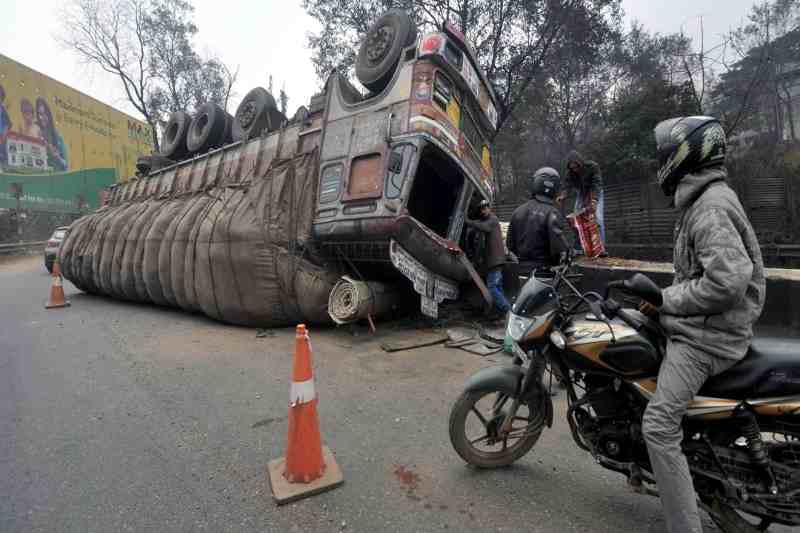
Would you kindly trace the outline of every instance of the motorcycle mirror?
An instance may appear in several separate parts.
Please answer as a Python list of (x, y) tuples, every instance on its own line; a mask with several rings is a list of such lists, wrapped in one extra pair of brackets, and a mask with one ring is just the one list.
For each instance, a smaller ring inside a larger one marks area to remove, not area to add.
[(660, 307), (663, 303), (663, 298), (661, 290), (650, 278), (640, 273), (636, 273), (630, 278), (626, 280), (623, 285), (626, 290), (653, 305)]

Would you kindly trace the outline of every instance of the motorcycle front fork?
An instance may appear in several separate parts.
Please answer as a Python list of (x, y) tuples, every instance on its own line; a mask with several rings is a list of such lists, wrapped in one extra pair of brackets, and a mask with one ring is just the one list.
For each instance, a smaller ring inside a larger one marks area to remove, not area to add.
[[(512, 399), (512, 403), (500, 429), (500, 435), (506, 435), (510, 433), (512, 429), (512, 423), (516, 415), (521, 403), (521, 398), (527, 396), (529, 390), (533, 383), (533, 380), (537, 380), (541, 383), (546, 365), (544, 355), (544, 350), (540, 351), (537, 351), (528, 356), (529, 363), (520, 385), (518, 394)], [(493, 414), (497, 417), (508, 396), (502, 395), (506, 397), (501, 403), (496, 400)], [(514, 365), (522, 366), (523, 360), (521, 356), (517, 355), (514, 359)]]

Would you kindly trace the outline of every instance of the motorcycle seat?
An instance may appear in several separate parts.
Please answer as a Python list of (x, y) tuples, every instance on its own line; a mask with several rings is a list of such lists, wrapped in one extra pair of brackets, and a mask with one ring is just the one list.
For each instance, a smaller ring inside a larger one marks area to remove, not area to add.
[(769, 337), (762, 337), (754, 339), (748, 352), (743, 359), (727, 370), (709, 379), (699, 391), (699, 396), (740, 400), (787, 396), (800, 394), (800, 339)]

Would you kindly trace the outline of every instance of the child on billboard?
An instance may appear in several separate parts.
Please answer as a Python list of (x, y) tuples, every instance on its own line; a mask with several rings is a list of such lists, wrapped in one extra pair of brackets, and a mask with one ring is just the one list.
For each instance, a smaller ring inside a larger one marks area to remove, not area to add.
[(49, 165), (52, 169), (58, 172), (62, 172), (68, 170), (68, 163), (66, 146), (62, 137), (56, 129), (52, 113), (47, 103), (43, 97), (38, 97), (36, 101), (36, 119), (40, 132), (40, 138), (44, 141), (46, 146)]
[(0, 87), (0, 165), (5, 165), (7, 162), (7, 147), (6, 142), (8, 134), (13, 125), (9, 115), (5, 106), (5, 100), (6, 96), (4, 88), (1, 84)]
[(24, 136), (37, 139), (41, 137), (40, 129), (35, 120), (33, 104), (26, 98), (22, 98), (20, 101), (20, 109), (23, 119), (23, 124), (18, 132)]

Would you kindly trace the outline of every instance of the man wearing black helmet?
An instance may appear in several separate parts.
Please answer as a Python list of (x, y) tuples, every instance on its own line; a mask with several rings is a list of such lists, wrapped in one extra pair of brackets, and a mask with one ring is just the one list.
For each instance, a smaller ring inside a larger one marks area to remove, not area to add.
[(745, 356), (753, 335), (752, 328), (762, 309), (765, 297), (765, 276), (758, 240), (735, 193), (726, 183), (724, 130), (715, 118), (701, 117), (677, 117), (661, 122), (654, 128), (659, 162), (658, 181), (664, 193), (673, 199), (678, 212), (674, 257), (675, 277), (672, 285), (662, 291), (664, 303), (657, 310), (646, 303), (641, 309), (651, 314), (659, 312), (661, 324), (669, 336), (666, 355), (659, 372), (656, 390), (645, 411), (642, 429), (659, 489), (668, 531), (672, 533), (701, 532), (701, 525), (689, 468), (681, 447), (683, 436), (681, 424), (688, 405), (707, 379), (727, 369)]
[(506, 255), (502, 237), (502, 232), (498, 218), (492, 212), (488, 200), (482, 200), (479, 204), (480, 219), (467, 219), (466, 224), (486, 234), (486, 242), (487, 256), (486, 261), (487, 273), (487, 286), (493, 298), (497, 311), (504, 314), (508, 312), (511, 307), (503, 291), (503, 266), (505, 262)]
[(529, 271), (538, 268), (550, 267), (558, 264), (563, 253), (568, 253), (569, 246), (564, 235), (563, 217), (553, 202), (560, 188), (560, 177), (557, 171), (550, 167), (543, 167), (534, 172), (529, 178), (528, 185), (531, 199), (513, 212), (506, 240), (507, 248), (518, 257), (522, 267)]

